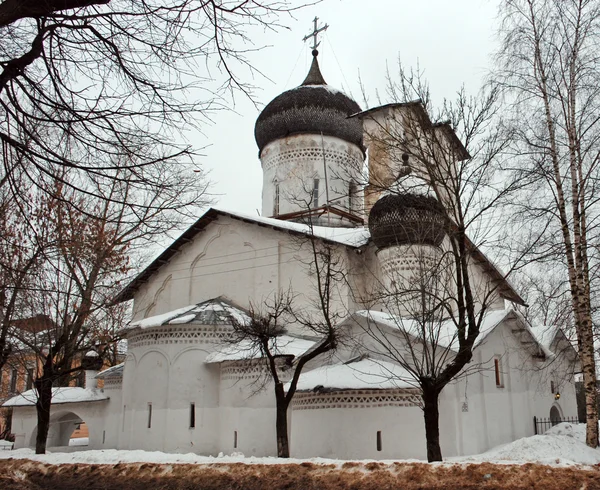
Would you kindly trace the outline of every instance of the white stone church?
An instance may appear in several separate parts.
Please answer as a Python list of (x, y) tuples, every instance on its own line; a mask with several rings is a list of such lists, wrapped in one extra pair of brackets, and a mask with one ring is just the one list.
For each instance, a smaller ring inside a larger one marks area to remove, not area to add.
[[(276, 456), (274, 385), (264, 382), (265, 367), (257, 351), (229, 342), (234, 322), (247, 322), (251, 306), (261, 305), (279, 291), (294, 291), (296, 307), (311, 312), (318, 291), (309, 248), (312, 239), (334, 251), (342, 262), (346, 277), (336, 285), (332, 303), (338, 328), (347, 332), (338, 349), (310, 363), (302, 375), (288, 415), (291, 457), (371, 458), (375, 459), (426, 458), (425, 432), (419, 388), (411, 374), (382, 350), (376, 336), (389, 336), (398, 350), (407, 349), (415, 325), (406, 308), (392, 311), (381, 302), (366, 300), (381, 286), (413, 275), (416, 255), (425, 250), (430, 258), (443, 248), (444, 235), (433, 232), (430, 241), (416, 245), (373, 229), (373, 215), (393, 229), (397, 203), (382, 191), (366, 194), (359, 182), (376, 165), (368, 129), (399, 121), (410, 111), (424, 111), (419, 103), (392, 104), (363, 111), (345, 94), (328, 86), (321, 74), (315, 51), (311, 70), (301, 85), (278, 96), (266, 106), (256, 121), (255, 133), (263, 173), (262, 216), (210, 208), (121, 292), (120, 301), (133, 300), (133, 317), (126, 329), (128, 352), (124, 363), (102, 372), (87, 372), (86, 388), (56, 388), (52, 409), (48, 448), (67, 446), (75, 423), (85, 421), (89, 429), (89, 449), (140, 449), (213, 455), (239, 452), (249, 456)], [(495, 291), (483, 320), (471, 367), (442, 391), (440, 401), (440, 438), (444, 457), (480, 453), (496, 445), (534, 434), (534, 416), (558, 418), (577, 415), (573, 376), (577, 369), (577, 354), (560, 329), (531, 329), (517, 309), (524, 301), (487, 257), (473, 245), (470, 272), (480, 291)], [(28, 391), (4, 403), (14, 408), (12, 425), (18, 447), (34, 447), (36, 434), (35, 395)], [(284, 369), (320, 340), (292, 322), (276, 345)], [(442, 321), (436, 348), (446, 356), (454, 355), (458, 346), (450, 321)], [(459, 159), (468, 156), (449, 126), (431, 124), (429, 130), (443, 133)], [(97, 379), (103, 379), (103, 389), (97, 388)]]

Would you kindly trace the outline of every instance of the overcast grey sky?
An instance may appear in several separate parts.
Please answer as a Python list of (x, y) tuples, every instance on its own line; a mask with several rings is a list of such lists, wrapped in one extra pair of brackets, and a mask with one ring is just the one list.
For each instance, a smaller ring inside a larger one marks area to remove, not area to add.
[[(300, 39), (312, 30), (312, 19), (317, 15), (322, 23), (330, 24), (322, 39), (319, 59), (322, 73), (328, 84), (342, 90), (352, 97), (365, 109), (359, 86), (359, 72), (368, 93), (384, 92), (386, 64), (393, 70), (399, 55), (407, 67), (419, 64), (430, 83), (434, 103), (453, 95), (464, 82), (469, 92), (476, 92), (491, 63), (491, 54), (495, 47), (496, 16), (497, 2), (493, 0), (325, 0), (319, 4), (297, 11), (294, 19), (281, 19), (290, 29), (277, 32), (258, 32), (254, 34), (256, 44), (271, 46), (249, 56), (254, 65), (270, 79), (253, 80), (261, 89), (256, 95), (262, 107), (280, 93), (300, 84), (307, 73), (311, 58), (309, 45)], [(254, 214), (261, 206), (262, 172), (253, 133), (255, 121), (260, 111), (242, 97), (237, 97), (235, 112), (222, 112), (213, 118), (215, 124), (204, 128), (204, 135), (193, 136), (195, 146), (208, 146), (198, 164), (210, 171), (210, 177), (214, 184), (211, 189), (218, 207)], [(373, 95), (369, 101), (371, 107), (378, 104)]]

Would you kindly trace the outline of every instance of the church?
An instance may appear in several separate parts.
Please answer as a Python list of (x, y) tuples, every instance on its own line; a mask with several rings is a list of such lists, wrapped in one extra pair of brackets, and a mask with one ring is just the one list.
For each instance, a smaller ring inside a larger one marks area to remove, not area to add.
[[(330, 318), (345, 337), (336, 348), (306, 364), (288, 412), (290, 455), (297, 458), (382, 459), (427, 458), (421, 394), (411, 367), (395, 361), (391, 351), (436, 351), (439, 359), (450, 359), (459, 349), (454, 324), (440, 316), (435, 336), (419, 337), (418, 302), (408, 299), (394, 305), (373, 293), (406, 286), (422, 276), (423, 265), (438, 262), (448, 240), (439, 221), (444, 205), (428, 207), (427, 181), (419, 182), (418, 162), (404, 154), (397, 159), (373, 137), (379, 129), (403, 131), (402, 124), (411, 114), (428, 121), (421, 102), (384, 105), (363, 111), (356, 102), (324, 81), (315, 45), (312, 64), (304, 82), (269, 102), (256, 120), (255, 135), (263, 176), (261, 215), (210, 208), (121, 291), (118, 301), (133, 301), (132, 321), (124, 327), (128, 348), (125, 362), (104, 371), (86, 370), (86, 387), (55, 388), (48, 445), (49, 451), (65, 449), (75, 425), (85, 421), (89, 431), (88, 449), (138, 449), (211, 455), (241, 453), (247, 456), (276, 456), (275, 398), (260, 351), (230, 342), (235, 326), (249, 322), (251, 313), (283, 290), (292, 292), (297, 310), (318, 317), (315, 303), (323, 294), (315, 267), (316, 248), (334, 254), (341, 278), (328, 291)], [(472, 243), (470, 273), (479, 290), (488, 292), (471, 364), (441, 392), (439, 404), (441, 449), (445, 457), (475, 454), (536, 432), (534, 417), (560, 418), (577, 415), (573, 374), (577, 371), (577, 354), (560, 329), (533, 329), (520, 313), (523, 299), (488, 258)], [(35, 447), (36, 428), (35, 395), (31, 390), (6, 401), (4, 407), (12, 407), (15, 447)], [(301, 356), (315, 347), (321, 339), (302, 325), (289, 322), (274, 351), (283, 360), (282, 375)], [(449, 125), (428, 122), (421, 131), (436, 131), (457, 160), (469, 156)], [(374, 176), (385, 174), (395, 193), (374, 184)], [(415, 226), (406, 231), (401, 221), (409, 216)], [(411, 182), (411, 190), (402, 191), (401, 182)]]

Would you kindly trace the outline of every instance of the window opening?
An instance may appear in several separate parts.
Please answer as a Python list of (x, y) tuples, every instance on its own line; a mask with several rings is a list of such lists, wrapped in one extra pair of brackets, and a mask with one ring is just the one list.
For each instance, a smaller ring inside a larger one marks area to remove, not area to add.
[(382, 451), (382, 435), (381, 431), (377, 431), (377, 435), (376, 439), (377, 445), (377, 451)]
[(279, 184), (277, 181), (275, 184), (274, 202), (273, 209), (273, 213), (274, 217), (279, 215), (280, 195), (280, 191)]
[(504, 387), (503, 384), (502, 374), (501, 370), (500, 359), (495, 357), (494, 361), (495, 377), (496, 386), (500, 388)]
[(28, 368), (27, 371), (26, 386), (26, 390), (28, 390), (32, 389), (33, 385), (33, 376), (34, 376), (32, 368)]
[(151, 428), (152, 416), (152, 403), (148, 403), (148, 419), (147, 428)]
[(17, 383), (18, 373), (17, 369), (12, 369), (11, 374), (10, 387), (10, 391), (11, 393), (15, 393), (17, 388)]
[(554, 382), (552, 379), (550, 383), (551, 385), (551, 393), (554, 394), (555, 392), (555, 387)]
[(233, 444), (234, 449), (236, 449), (238, 445), (238, 432), (236, 431), (234, 431), (234, 446)]
[(318, 202), (319, 200), (319, 179), (315, 178), (313, 181), (312, 205), (313, 208), (317, 208), (319, 204)]
[(195, 421), (196, 416), (195, 407), (195, 403), (191, 403), (190, 406), (190, 428), (195, 428)]
[(348, 211), (352, 213), (353, 212), (355, 211), (355, 205), (356, 185), (353, 181), (349, 184), (348, 205)]

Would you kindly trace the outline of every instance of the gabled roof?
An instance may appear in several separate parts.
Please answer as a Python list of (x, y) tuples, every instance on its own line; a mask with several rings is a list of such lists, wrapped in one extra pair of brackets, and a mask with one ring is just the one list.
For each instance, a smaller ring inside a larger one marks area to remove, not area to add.
[[(132, 299), (135, 291), (174, 256), (184, 245), (192, 241), (194, 237), (202, 231), (211, 223), (217, 220), (222, 216), (249, 223), (294, 235), (308, 237), (313, 236), (327, 243), (340, 245), (351, 248), (359, 248), (368, 244), (370, 240), (370, 234), (368, 228), (364, 227), (351, 228), (312, 226), (312, 228), (305, 224), (251, 215), (215, 208), (211, 208), (203, 215), (128, 284), (115, 298), (114, 302), (120, 302)], [(467, 245), (474, 259), (492, 278), (497, 283), (501, 296), (519, 305), (525, 305), (524, 301), (504, 276), (494, 265), (471, 241), (467, 239)]]
[[(432, 326), (430, 330), (425, 333), (425, 340), (422, 327), (416, 320), (403, 318), (384, 312), (372, 310), (361, 310), (354, 313), (351, 317), (358, 318), (363, 318), (389, 328), (402, 330), (411, 338), (422, 340), (456, 352), (459, 345), (456, 326), (452, 320), (446, 320)], [(522, 344), (533, 345), (535, 351), (540, 352), (547, 357), (553, 357), (554, 355), (549, 348), (540, 343), (529, 327), (524, 317), (516, 310), (511, 308), (500, 310), (490, 310), (484, 314), (480, 327), (480, 332), (473, 346), (475, 348), (483, 344), (488, 336), (504, 321), (510, 319), (516, 319), (521, 327), (515, 334), (524, 334), (529, 338)]]
[[(257, 216), (253, 216), (231, 211), (215, 208), (210, 208), (204, 214), (167, 248), (148, 266), (131, 281), (115, 298), (115, 303), (133, 299), (134, 292), (177, 253), (181, 247), (190, 242), (199, 233), (205, 229), (208, 225), (217, 220), (222, 216), (284, 232), (289, 234), (301, 236), (312, 236), (310, 227), (304, 224)], [(368, 231), (365, 227), (355, 228), (341, 228), (314, 226), (312, 230), (314, 236), (328, 243), (341, 245), (353, 248), (358, 248), (368, 243), (370, 236)]]
[(421, 124), (427, 128), (438, 129), (444, 132), (449, 142), (453, 145), (462, 161), (471, 157), (449, 122), (445, 121), (433, 123), (430, 118), (421, 100), (416, 98), (416, 100), (398, 103), (390, 103), (375, 107), (353, 114), (348, 117), (363, 119), (366, 117), (371, 117), (375, 113), (391, 109), (406, 108), (415, 112)]

